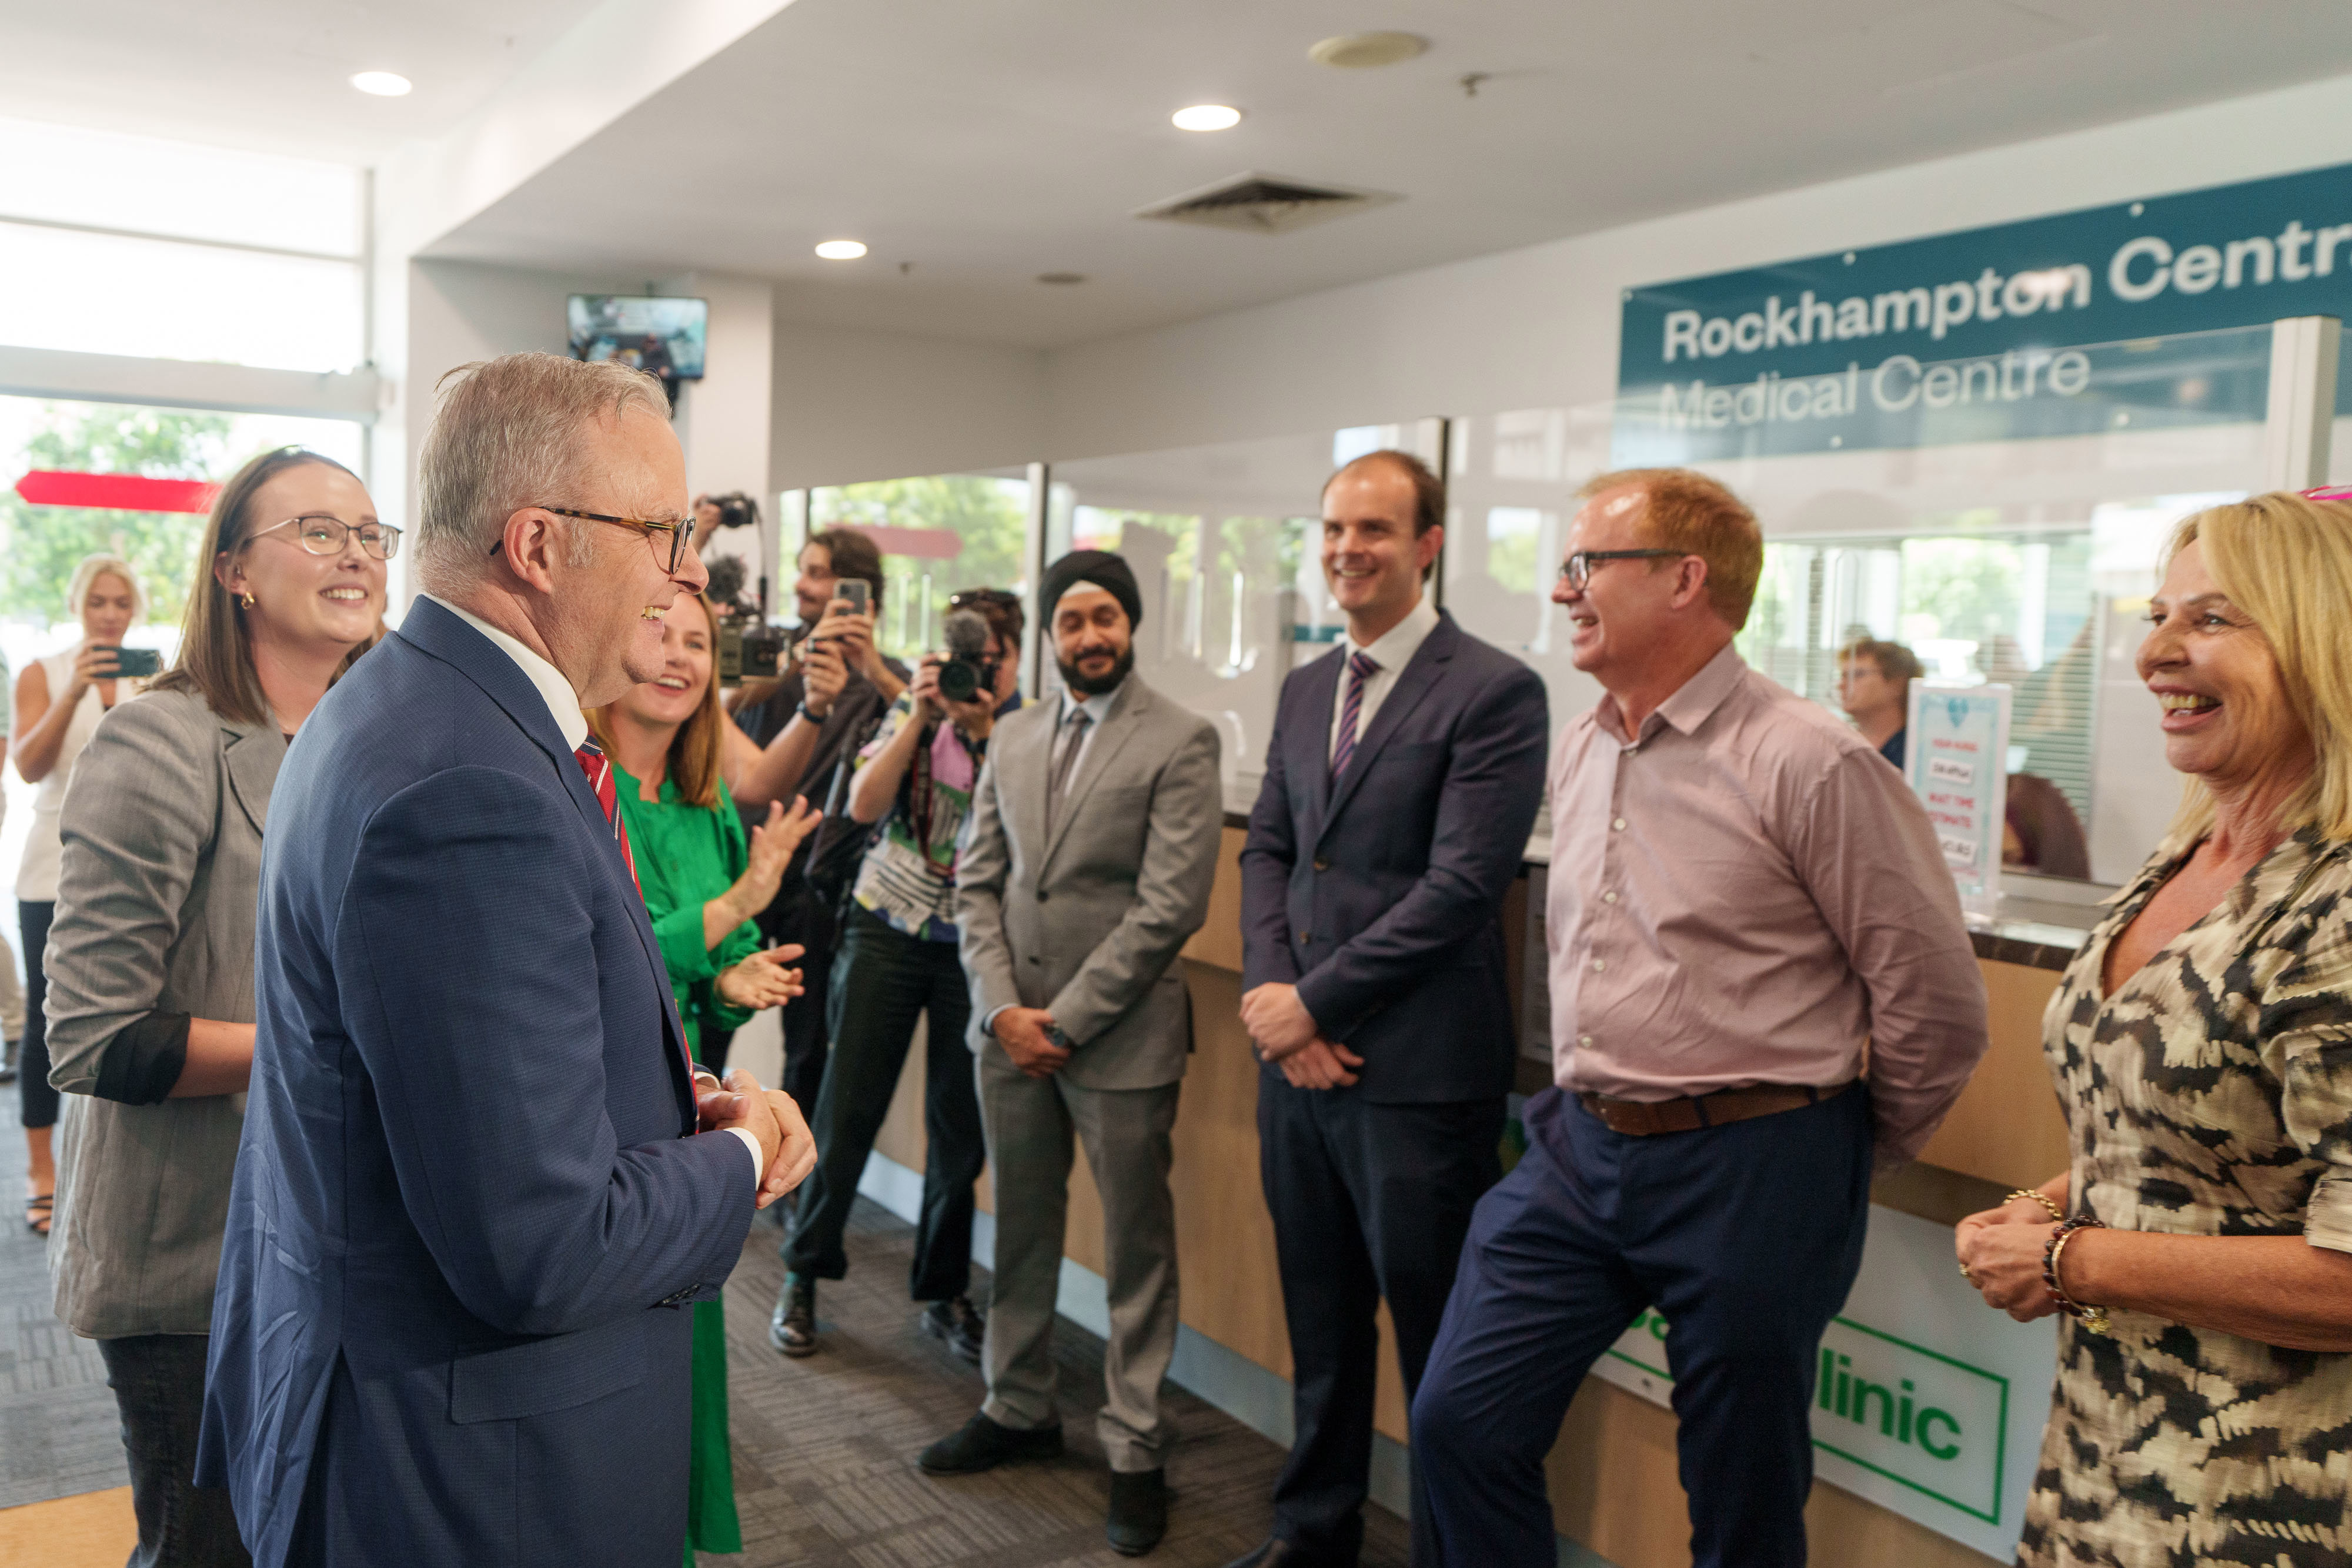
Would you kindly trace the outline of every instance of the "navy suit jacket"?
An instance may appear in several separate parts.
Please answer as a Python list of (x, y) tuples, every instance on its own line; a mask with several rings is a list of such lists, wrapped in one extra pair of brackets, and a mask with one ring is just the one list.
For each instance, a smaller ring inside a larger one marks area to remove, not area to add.
[(1289, 674), (1282, 688), (1265, 776), (1242, 854), (1244, 990), (1270, 982), (1292, 983), (1326, 1037), (1363, 1057), (1357, 1092), (1376, 1103), (1445, 1103), (1504, 1095), (1511, 1087), (1516, 1041), (1498, 911), (1520, 864), (1545, 786), (1549, 713), (1542, 682), (1526, 664), (1462, 632), (1448, 612), (1396, 678), (1335, 787), (1328, 766), (1330, 724), (1343, 662), (1340, 648)]
[(278, 777), (264, 850), (257, 939), (257, 1043), (214, 1308), (198, 1476), (227, 1490), (257, 1563), (610, 1563), (676, 1568), (687, 1519), (691, 1301), (714, 1295), (740, 1255), (757, 1186), (740, 1139), (700, 1135), (668, 981), (641, 900), (598, 803), (536, 689), (507, 654), (444, 608), (419, 599), (401, 629), (360, 661), (310, 716)]

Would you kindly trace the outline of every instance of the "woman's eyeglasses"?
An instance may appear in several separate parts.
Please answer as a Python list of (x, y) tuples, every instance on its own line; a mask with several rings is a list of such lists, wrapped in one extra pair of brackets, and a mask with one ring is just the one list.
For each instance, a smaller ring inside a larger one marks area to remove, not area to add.
[(290, 527), (296, 529), (295, 539), (304, 550), (315, 556), (331, 557), (342, 553), (350, 538), (357, 536), (363, 552), (376, 559), (388, 561), (397, 554), (402, 530), (397, 527), (373, 521), (353, 525), (326, 514), (310, 514), (289, 518), (254, 532), (253, 538)]
[[(675, 522), (618, 517), (559, 507), (542, 506), (539, 509), (569, 517), (636, 528), (644, 532), (651, 544), (655, 534), (667, 532), (671, 536), (665, 570), (674, 576), (697, 527), (691, 517)], [(488, 552), (493, 558), (503, 551), (503, 538)], [(657, 559), (662, 556), (661, 547), (655, 543), (654, 548)]]

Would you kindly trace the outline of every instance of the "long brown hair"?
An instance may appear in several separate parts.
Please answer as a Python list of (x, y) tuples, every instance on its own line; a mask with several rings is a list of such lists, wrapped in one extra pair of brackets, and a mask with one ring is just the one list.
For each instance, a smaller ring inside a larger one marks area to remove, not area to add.
[[(255, 521), (251, 514), (255, 495), (274, 476), (303, 464), (316, 464), (351, 474), (340, 462), (302, 447), (290, 445), (268, 451), (250, 460), (219, 490), (209, 517), (199, 552), (199, 580), (191, 588), (184, 614), (181, 643), (173, 668), (153, 681), (152, 689), (196, 693), (216, 715), (235, 722), (257, 726), (268, 721), (268, 703), (258, 680), (242, 607), (218, 578), (217, 565), (249, 544)], [(337, 670), (338, 678), (371, 643), (355, 645)]]
[[(708, 626), (712, 665), (698, 704), (675, 734), (667, 756), (667, 771), (684, 800), (705, 809), (718, 808), (725, 725), (730, 723), (722, 706), (718, 680), (718, 620), (708, 601), (697, 594), (689, 597), (704, 610)], [(609, 757), (617, 757), (611, 704), (585, 711), (593, 733)]]

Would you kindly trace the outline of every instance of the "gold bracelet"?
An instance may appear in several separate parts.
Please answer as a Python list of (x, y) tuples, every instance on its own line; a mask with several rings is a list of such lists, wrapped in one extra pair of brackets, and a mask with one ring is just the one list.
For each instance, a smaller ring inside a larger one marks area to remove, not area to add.
[(2106, 1307), (2077, 1302), (2064, 1291), (2061, 1273), (2063, 1254), (2068, 1241), (2082, 1228), (2105, 1228), (2097, 1220), (2083, 1219), (2062, 1224), (2051, 1241), (2044, 1264), (2045, 1282), (2054, 1301), (2061, 1309), (2077, 1319), (2088, 1333), (2104, 1336), (2111, 1334), (2112, 1327)]
[(2054, 1223), (2063, 1223), (2066, 1218), (2063, 1209), (2044, 1193), (2037, 1189), (2020, 1188), (2010, 1192), (2005, 1196), (2004, 1204), (2021, 1198), (2027, 1198), (2038, 1203), (2048, 1212)]

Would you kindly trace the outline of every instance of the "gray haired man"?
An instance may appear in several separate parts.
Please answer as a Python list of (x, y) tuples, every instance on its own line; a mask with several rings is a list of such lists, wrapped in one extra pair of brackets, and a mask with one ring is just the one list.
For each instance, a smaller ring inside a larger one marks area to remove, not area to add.
[(1158, 1400), (1179, 1323), (1171, 1137), (1192, 1035), (1189, 991), (1171, 967), (1181, 946), (1205, 920), (1223, 825), (1218, 734), (1209, 722), (1158, 695), (1132, 672), (1132, 639), (1141, 605), (1132, 572), (1118, 556), (1093, 550), (1067, 554), (1045, 574), (1040, 601), (1066, 691), (1003, 718), (975, 789), (958, 866), (958, 925), (973, 997), (971, 1037), (997, 1205), (993, 1291), (983, 1356), (989, 1396), (961, 1431), (929, 1447), (918, 1461), (930, 1474), (970, 1473), (1062, 1450), (1051, 1338), (1060, 1272), (1074, 1134), (1083, 1143), (1101, 1199), (1110, 1328), (1097, 1431), (1113, 1471), (1107, 1536), (1122, 1554), (1148, 1552), (1166, 1532), (1165, 1456), (1172, 1436)]

